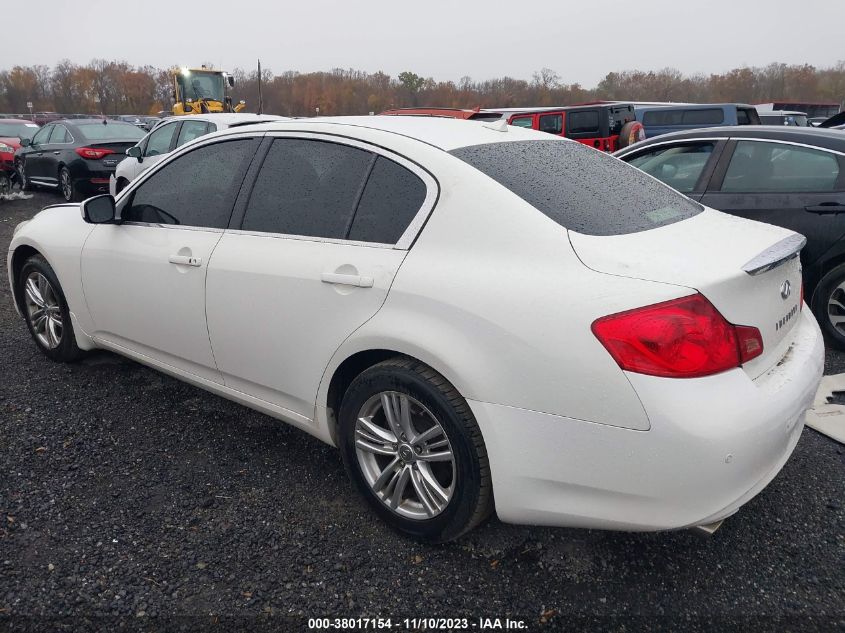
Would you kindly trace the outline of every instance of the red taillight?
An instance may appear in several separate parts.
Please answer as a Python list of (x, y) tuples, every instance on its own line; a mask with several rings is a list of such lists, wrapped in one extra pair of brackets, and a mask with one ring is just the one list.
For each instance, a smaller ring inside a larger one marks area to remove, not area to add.
[(100, 149), (94, 148), (83, 147), (75, 149), (76, 153), (84, 159), (98, 160), (107, 155), (115, 153), (111, 150), (107, 149)]
[(600, 318), (592, 323), (592, 331), (623, 370), (663, 377), (688, 378), (706, 376), (734, 368), (762, 354), (763, 344), (759, 330), (753, 327), (731, 325), (703, 295), (697, 294)]

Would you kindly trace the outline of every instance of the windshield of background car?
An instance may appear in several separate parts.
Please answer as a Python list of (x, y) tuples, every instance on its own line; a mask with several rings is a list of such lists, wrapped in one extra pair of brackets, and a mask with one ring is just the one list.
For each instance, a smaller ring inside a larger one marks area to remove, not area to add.
[(101, 122), (77, 124), (78, 128), (88, 141), (131, 140), (141, 140), (145, 135), (145, 131), (132, 124), (114, 121), (105, 124)]
[(701, 213), (703, 207), (620, 160), (579, 143), (551, 140), (502, 142), (458, 148), (450, 152), (507, 188), (564, 228), (588, 235), (606, 236), (633, 233), (671, 224)]
[(16, 123), (0, 122), (0, 137), (10, 138), (14, 137), (31, 139), (40, 128), (36, 123)]

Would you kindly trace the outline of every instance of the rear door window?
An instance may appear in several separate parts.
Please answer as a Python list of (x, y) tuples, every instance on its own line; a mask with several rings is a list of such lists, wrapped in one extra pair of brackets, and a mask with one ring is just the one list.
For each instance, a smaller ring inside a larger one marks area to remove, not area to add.
[(721, 188), (722, 192), (762, 193), (773, 192), (827, 192), (836, 190), (840, 172), (839, 162), (834, 154), (821, 150), (774, 142), (748, 141), (738, 141), (726, 172)]
[(701, 142), (668, 147), (662, 146), (640, 154), (626, 162), (638, 168), (660, 180), (680, 192), (689, 193), (696, 190), (696, 186), (715, 148), (715, 142)]
[(168, 153), (170, 149), (175, 131), (178, 126), (176, 122), (171, 122), (160, 127), (151, 133), (147, 140), (144, 152), (144, 157), (150, 157)]
[(539, 131), (540, 131), (556, 135), (560, 135), (563, 130), (563, 114), (547, 114), (539, 116)]
[(250, 196), (242, 225), (243, 230), (266, 232), (288, 235), (335, 239), (344, 239), (375, 157), (371, 152), (342, 144), (308, 139), (281, 138), (274, 141), (263, 163)]
[(207, 123), (204, 121), (189, 120), (183, 122), (178, 136), (176, 146), (179, 147), (186, 143), (207, 134)]
[(633, 233), (674, 223), (701, 213), (703, 207), (620, 160), (580, 144), (560, 139), (502, 142), (458, 148), (450, 152), (507, 188), (564, 228), (590, 235), (615, 235)]
[(426, 198), (426, 185), (419, 177), (408, 169), (385, 157), (379, 155), (368, 179), (348, 236), (349, 240), (372, 242), (392, 245), (397, 242), (421, 208)]

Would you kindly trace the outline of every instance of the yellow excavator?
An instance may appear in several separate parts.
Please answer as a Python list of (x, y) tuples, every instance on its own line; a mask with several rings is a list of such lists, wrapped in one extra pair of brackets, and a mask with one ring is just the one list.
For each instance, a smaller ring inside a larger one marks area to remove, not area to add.
[(241, 101), (233, 106), (232, 98), (227, 94), (229, 89), (234, 87), (234, 77), (223, 71), (210, 69), (203, 65), (201, 68), (181, 68), (172, 72), (174, 87), (174, 104), (172, 108), (173, 115), (186, 115), (208, 113), (231, 112), (241, 112), (246, 106), (245, 102)]

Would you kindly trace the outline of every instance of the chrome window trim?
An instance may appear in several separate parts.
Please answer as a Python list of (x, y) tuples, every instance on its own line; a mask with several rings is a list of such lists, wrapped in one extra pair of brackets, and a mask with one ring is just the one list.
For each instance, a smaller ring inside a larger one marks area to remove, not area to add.
[(678, 145), (697, 142), (727, 141), (732, 139), (729, 137), (703, 137), (699, 138), (690, 138), (670, 140), (652, 143), (640, 148), (636, 148), (633, 146), (629, 146), (630, 151), (621, 153), (616, 157), (622, 160), (629, 155), (633, 154), (644, 153), (651, 149), (668, 145)]
[(730, 140), (738, 141), (765, 142), (789, 145), (834, 154), (841, 156), (845, 156), (845, 152), (794, 141), (790, 141), (775, 139), (767, 139), (744, 137), (730, 137)]
[(800, 142), (776, 139), (732, 136), (724, 136), (722, 137), (696, 137), (679, 139), (675, 139), (652, 143), (640, 148), (636, 148), (629, 146), (631, 150), (620, 154), (616, 157), (623, 159), (629, 155), (638, 153), (641, 151), (645, 152), (652, 148), (668, 145), (678, 145), (703, 141), (741, 141), (764, 142), (791, 145), (830, 153), (845, 156), (845, 152)]
[(226, 231), (226, 229), (215, 228), (211, 227), (203, 227), (187, 225), (175, 224), (152, 223), (133, 221), (122, 221), (119, 225), (131, 226), (152, 227), (166, 229), (180, 229), (216, 233), (222, 233)]
[(395, 245), (382, 243), (358, 241), (333, 238), (328, 238), (290, 234), (274, 233), (258, 231), (235, 229), (229, 229), (225, 232), (229, 234), (262, 237), (267, 237), (277, 239), (287, 239), (301, 241), (305, 241), (336, 244), (397, 250)]
[[(274, 138), (298, 138), (318, 140), (351, 146), (382, 156), (399, 164), (419, 177), (426, 187), (426, 195), (419, 209), (395, 244), (388, 247), (399, 250), (409, 250), (434, 208), (439, 197), (439, 183), (430, 173), (418, 164), (390, 150), (369, 142), (341, 135), (321, 132), (293, 131), (269, 131), (266, 136)], [(383, 244), (342, 239), (278, 234), (272, 234), (277, 236), (294, 239), (306, 239), (310, 241), (317, 241), (357, 245), (373, 245), (384, 248)], [(271, 235), (267, 233), (259, 233), (263, 235)]]

